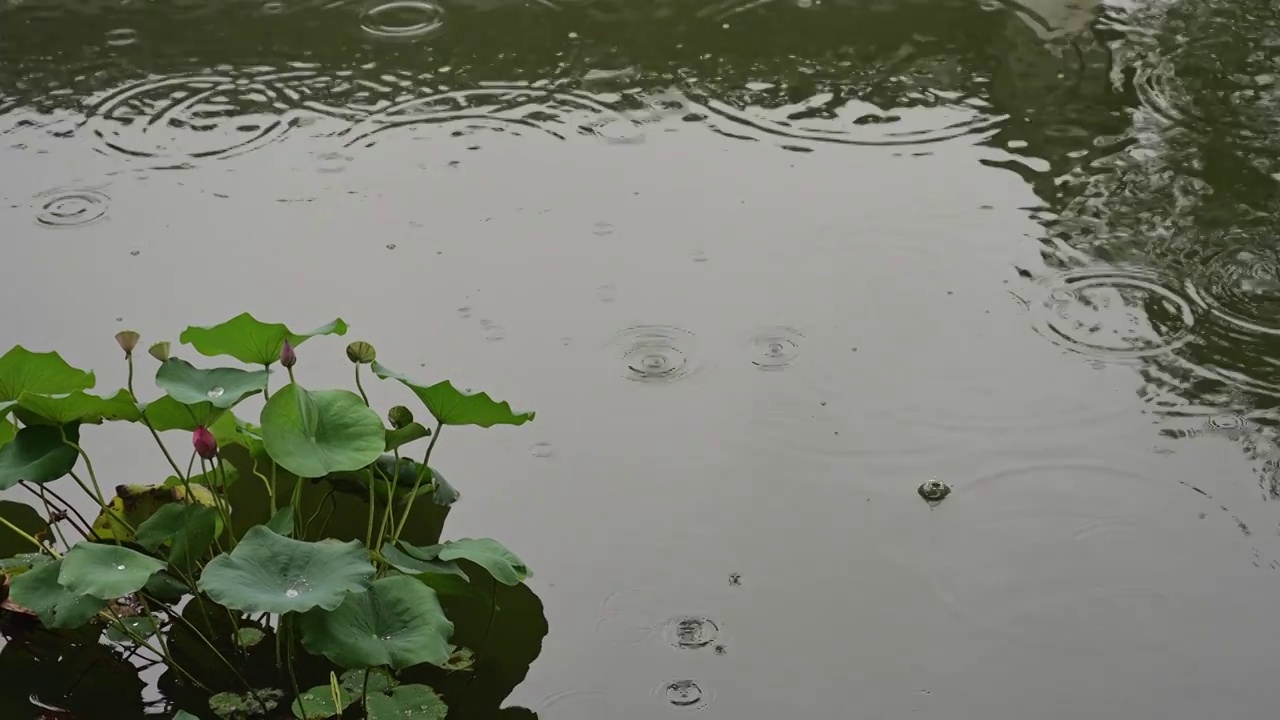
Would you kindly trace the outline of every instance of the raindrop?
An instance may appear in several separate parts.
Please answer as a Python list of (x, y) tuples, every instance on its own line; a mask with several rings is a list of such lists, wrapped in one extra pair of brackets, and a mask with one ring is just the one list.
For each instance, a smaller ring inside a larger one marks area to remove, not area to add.
[(722, 656), (727, 654), (727, 650), (726, 645), (720, 644), (714, 647), (714, 651), (716, 655)]
[(683, 649), (693, 649), (705, 647), (713, 642), (719, 634), (719, 628), (711, 619), (701, 616), (679, 616), (669, 620), (663, 628), (663, 637), (675, 647)]
[(119, 565), (118, 564), (116, 569), (122, 571), (126, 569), (126, 567), (123, 563)]
[(548, 442), (538, 442), (533, 445), (531, 449), (531, 453), (534, 457), (543, 458), (548, 458), (554, 455), (554, 448), (552, 444)]
[(742, 578), (741, 574), (736, 572), (732, 572), (729, 576), (729, 582), (730, 586), (741, 586), (742, 582)]
[(394, 243), (390, 243), (386, 245), (386, 249), (391, 250), (395, 250), (398, 246)]
[(299, 594), (298, 589), (290, 588), (285, 591), (285, 596), (289, 598), (296, 598)]
[(130, 255), (135, 257), (140, 255), (140, 250), (134, 250), (130, 252)]
[(1233, 248), (1211, 257), (1199, 275), (1202, 279), (1197, 290), (1197, 297), (1215, 316), (1254, 337), (1280, 335), (1280, 258), (1280, 254), (1266, 250), (1243, 248)]
[(701, 709), (708, 701), (706, 694), (696, 681), (688, 679), (682, 679), (669, 682), (664, 684), (659, 691), (661, 696), (671, 705), (678, 708), (689, 710)]
[(397, 0), (376, 6), (365, 11), (361, 19), (361, 25), (365, 32), (378, 37), (393, 39), (419, 38), (441, 29), (444, 23), (444, 12), (442, 8), (424, 0)]
[(615, 337), (609, 345), (617, 352), (624, 378), (642, 382), (670, 382), (684, 377), (697, 370), (696, 336), (689, 331), (669, 326), (637, 326), (624, 331)]
[(767, 328), (751, 338), (748, 345), (752, 363), (761, 370), (781, 370), (791, 365), (796, 359), (799, 353), (799, 349), (804, 337), (798, 330), (786, 327)]
[(706, 253), (703, 251), (696, 251), (692, 256), (692, 261), (699, 263), (705, 263), (708, 259)]
[(48, 191), (36, 197), (38, 205), (36, 216), (37, 222), (46, 227), (67, 228), (87, 225), (100, 219), (105, 215), (110, 198), (99, 191), (79, 188), (63, 188)]
[(457, 308), (457, 312), (460, 317), (465, 319), (470, 317), (472, 312), (470, 307), (465, 306)]
[(1181, 346), (1193, 338), (1190, 331), (1196, 320), (1193, 306), (1173, 290), (1178, 284), (1170, 278), (1145, 269), (1108, 267), (1075, 270), (1056, 277), (1042, 302), (1036, 308), (1035, 330), (1042, 336), (1067, 349), (1099, 359), (1128, 360), (1159, 355)]
[(209, 390), (206, 394), (211, 400), (215, 400), (221, 397), (225, 392), (224, 388), (219, 386), (215, 386)]
[(278, 14), (284, 11), (284, 3), (280, 2), (273, 2), (266, 2), (262, 7), (262, 12), (265, 14)]

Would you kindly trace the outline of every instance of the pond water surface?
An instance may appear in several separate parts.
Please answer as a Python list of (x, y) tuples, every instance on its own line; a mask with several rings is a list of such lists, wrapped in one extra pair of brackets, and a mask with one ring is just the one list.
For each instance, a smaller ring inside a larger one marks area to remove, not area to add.
[[(540, 657), (510, 700), (553, 720), (704, 718), (1274, 719), (1280, 585), (1280, 244), (1280, 15), (1269, 0), (1157, 0), (1100, 5), (1088, 0), (665, 0), (125, 1), (5, 0), (0, 7), (0, 223), (4, 344), (56, 350), (112, 388), (124, 375), (111, 334), (128, 327), (155, 341), (244, 312), (308, 327), (341, 315), (392, 364), (479, 388), (538, 412), (536, 423), (508, 430), (451, 432), (436, 458), (462, 494), (449, 534), (498, 536), (529, 563), (551, 627)], [(162, 478), (166, 465), (106, 430), (94, 436), (102, 475)], [(301, 354), (310, 372), (344, 382), (342, 342), (318, 339)], [(916, 487), (935, 476), (953, 489), (940, 505), (923, 502)]]

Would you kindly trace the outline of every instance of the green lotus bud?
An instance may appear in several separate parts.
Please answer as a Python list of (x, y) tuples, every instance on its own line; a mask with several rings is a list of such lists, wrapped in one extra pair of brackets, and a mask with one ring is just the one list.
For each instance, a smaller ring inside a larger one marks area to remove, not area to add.
[(388, 413), (388, 418), (393, 428), (397, 429), (401, 429), (409, 425), (414, 421), (414, 417), (412, 413), (407, 407), (398, 405), (391, 408)]
[(148, 350), (149, 354), (159, 361), (164, 362), (170, 358), (170, 342), (164, 341), (153, 344)]
[(376, 349), (370, 344), (363, 341), (356, 341), (348, 345), (346, 349), (347, 356), (353, 363), (360, 364), (368, 364), (374, 362), (376, 358)]
[(115, 335), (115, 339), (127, 358), (131, 357), (133, 351), (140, 339), (139, 333), (127, 330), (119, 332)]

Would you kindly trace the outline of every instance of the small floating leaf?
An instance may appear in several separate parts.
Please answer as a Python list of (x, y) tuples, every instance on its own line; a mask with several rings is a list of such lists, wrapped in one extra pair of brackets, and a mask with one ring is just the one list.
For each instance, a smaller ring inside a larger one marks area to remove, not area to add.
[(152, 575), (166, 567), (163, 561), (122, 546), (83, 542), (76, 545), (63, 557), (57, 582), (72, 593), (89, 595), (105, 600), (121, 597), (142, 589)]
[(71, 443), (79, 442), (78, 426), (71, 425), (64, 428), (42, 425), (31, 425), (19, 430), (13, 440), (0, 448), (0, 490), (6, 490), (23, 481), (39, 484), (47, 483), (65, 476), (73, 469), (78, 458), (78, 452), (63, 441), (63, 432)]
[(469, 394), (458, 390), (447, 380), (428, 386), (421, 385), (402, 375), (393, 371), (378, 363), (373, 363), (372, 370), (381, 379), (396, 379), (415, 393), (439, 423), (450, 425), (475, 425), (486, 428), (498, 424), (521, 425), (534, 419), (535, 412), (513, 412), (508, 402), (496, 402), (486, 393)]
[(436, 692), (427, 686), (418, 684), (399, 685), (387, 693), (371, 693), (366, 700), (367, 720), (443, 720), (448, 714), (448, 707)]
[(183, 404), (210, 403), (216, 408), (225, 409), (232, 407), (246, 397), (262, 392), (267, 386), (268, 376), (267, 370), (249, 371), (233, 368), (200, 369), (179, 358), (171, 358), (163, 363), (156, 373), (155, 383), (170, 397)]
[(356, 471), (378, 459), (385, 447), (385, 432), (380, 418), (357, 394), (342, 390), (308, 391), (296, 384), (290, 384), (272, 396), (262, 411), (262, 435), (267, 452), (273, 460), (286, 470), (304, 478), (317, 478), (332, 473)]
[(451, 646), (452, 651), (448, 662), (444, 665), (445, 669), (457, 672), (460, 671), (472, 671), (475, 663), (475, 655), (469, 648)]
[(86, 594), (74, 593), (58, 583), (63, 561), (59, 560), (31, 570), (13, 578), (10, 583), (10, 600), (35, 612), (47, 628), (68, 629), (82, 626), (106, 606), (106, 601)]
[(198, 583), (200, 588), (216, 602), (226, 607), (250, 613), (268, 612), (277, 614), (306, 611), (317, 607), (331, 610), (342, 604), (347, 593), (362, 593), (369, 588), (374, 570), (363, 547), (356, 541), (344, 543), (332, 540), (305, 542), (281, 536), (262, 526), (255, 526), (246, 533), (232, 552), (215, 557), (205, 568)]
[(241, 720), (247, 718), (265, 716), (277, 707), (284, 695), (283, 691), (273, 688), (267, 688), (239, 694), (228, 692), (217, 693), (209, 698), (210, 709), (222, 720)]
[(129, 392), (121, 389), (112, 397), (103, 397), (82, 391), (61, 395), (39, 395), (24, 393), (18, 400), (16, 414), (27, 424), (64, 425), (72, 423), (99, 424), (105, 421), (118, 421), (135, 422), (141, 418), (141, 413)]
[(365, 668), (386, 665), (399, 669), (426, 662), (438, 665), (447, 662), (450, 654), (448, 640), (454, 626), (445, 616), (434, 591), (415, 578), (403, 575), (383, 578), (374, 582), (367, 592), (349, 595), (341, 605), (330, 611), (318, 609), (305, 613), (300, 620), (303, 644), (311, 653), (323, 655), (343, 668)]
[(338, 716), (357, 699), (353, 694), (339, 692), (340, 706), (335, 705), (332, 689), (328, 684), (302, 691), (292, 705), (292, 710), (294, 717), (300, 720), (323, 720)]
[(52, 395), (84, 390), (94, 387), (96, 381), (93, 372), (80, 370), (69, 365), (55, 352), (39, 353), (30, 351), (20, 346), (16, 346), (0, 357), (0, 413), (7, 411), (23, 393)]
[(180, 336), (180, 341), (191, 345), (200, 353), (207, 356), (228, 355), (248, 364), (266, 366), (277, 362), (286, 339), (296, 348), (309, 338), (318, 335), (344, 335), (348, 329), (346, 323), (339, 318), (307, 333), (293, 333), (282, 323), (266, 323), (259, 321), (247, 312), (216, 326), (200, 327), (196, 326), (188, 327)]
[(248, 648), (253, 647), (259, 643), (265, 638), (265, 634), (261, 629), (249, 627), (239, 629), (236, 634), (236, 640), (241, 647)]

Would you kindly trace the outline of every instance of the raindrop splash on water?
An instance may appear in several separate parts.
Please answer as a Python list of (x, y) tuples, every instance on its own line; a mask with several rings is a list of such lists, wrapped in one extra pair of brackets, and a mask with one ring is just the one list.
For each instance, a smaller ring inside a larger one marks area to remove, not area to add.
[(553, 456), (555, 452), (553, 445), (548, 442), (538, 442), (533, 445), (531, 449), (531, 453), (534, 457), (541, 458), (549, 458)]
[(397, 0), (377, 5), (366, 10), (361, 18), (361, 27), (367, 33), (373, 36), (386, 39), (417, 39), (437, 31), (444, 27), (444, 12), (441, 7), (425, 0)]
[(796, 359), (799, 353), (799, 349), (804, 337), (799, 331), (788, 327), (777, 327), (764, 330), (750, 339), (749, 346), (751, 361), (760, 370), (781, 370), (790, 366)]
[(106, 33), (106, 43), (108, 46), (119, 47), (130, 45), (136, 42), (138, 38), (138, 32), (131, 28), (120, 28), (111, 30)]
[(110, 198), (106, 194), (94, 190), (79, 188), (66, 188), (47, 191), (36, 197), (37, 204), (36, 221), (43, 226), (53, 228), (66, 228), (84, 226), (99, 220), (105, 216)]
[(688, 710), (701, 710), (706, 706), (710, 699), (708, 695), (696, 681), (689, 679), (682, 679), (664, 683), (659, 690), (660, 697), (673, 707)]
[(672, 646), (682, 649), (694, 649), (706, 647), (716, 639), (719, 633), (719, 626), (708, 618), (701, 616), (679, 616), (668, 620), (663, 629), (663, 636)]
[(698, 369), (698, 362), (696, 336), (689, 331), (669, 326), (637, 326), (629, 329), (615, 336), (610, 345), (620, 360), (623, 376), (631, 380), (643, 382), (670, 382), (687, 376)]

